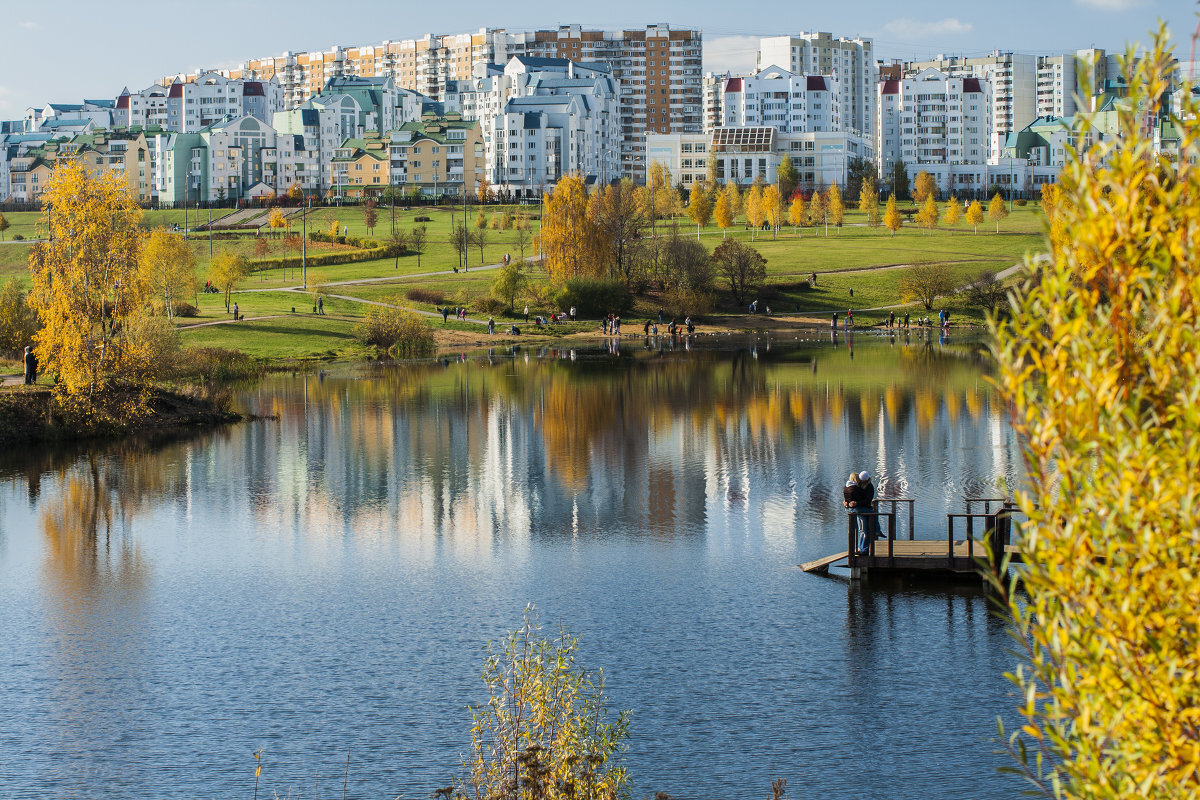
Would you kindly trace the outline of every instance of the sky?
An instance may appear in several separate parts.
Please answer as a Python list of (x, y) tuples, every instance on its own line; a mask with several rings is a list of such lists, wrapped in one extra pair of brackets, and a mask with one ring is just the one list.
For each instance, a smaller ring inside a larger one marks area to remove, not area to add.
[(1009, 0), (1005, 2), (937, 2), (930, 0), (836, 2), (805, 0), (758, 3), (638, 0), (562, 4), (561, 0), (527, 0), (519, 4), (471, 2), (417, 4), (395, 0), (359, 0), (351, 4), (296, 0), (280, 3), (251, 0), (211, 0), (205, 3), (62, 0), (46, 3), (0, 0), (0, 119), (19, 119), (30, 105), (115, 97), (123, 87), (140, 90), (168, 75), (205, 68), (227, 68), (251, 58), (296, 51), (365, 44), (496, 27), (517, 31), (577, 24), (590, 28), (639, 28), (664, 21), (676, 27), (699, 27), (704, 33), (704, 70), (746, 72), (753, 70), (759, 37), (825, 30), (837, 36), (871, 36), (880, 58), (927, 58), (935, 54), (980, 55), (996, 49), (1030, 53), (1060, 53), (1093, 46), (1113, 51), (1145, 39), (1160, 18), (1169, 25), (1179, 59), (1189, 60), (1200, 5), (1190, 0)]

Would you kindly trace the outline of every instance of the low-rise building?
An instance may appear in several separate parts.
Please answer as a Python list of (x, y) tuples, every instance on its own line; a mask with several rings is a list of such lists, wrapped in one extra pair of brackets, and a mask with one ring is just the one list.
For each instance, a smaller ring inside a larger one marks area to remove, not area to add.
[(408, 123), (388, 135), (388, 149), (392, 182), (398, 189), (414, 189), (436, 196), (447, 194), (461, 196), (465, 184), (468, 192), (477, 191), (481, 180), (485, 177), (486, 162), (480, 128), (477, 122), (464, 120), (456, 113), (447, 113), (443, 118), (428, 114), (419, 122)]

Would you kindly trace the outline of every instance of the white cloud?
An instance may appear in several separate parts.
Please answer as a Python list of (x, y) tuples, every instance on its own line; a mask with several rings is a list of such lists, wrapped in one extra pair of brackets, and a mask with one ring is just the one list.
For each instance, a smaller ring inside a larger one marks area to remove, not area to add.
[(1075, 4), (1099, 10), (1118, 12), (1127, 11), (1145, 4), (1143, 0), (1074, 0)]
[(760, 38), (756, 36), (737, 35), (719, 37), (705, 38), (703, 50), (703, 67), (704, 71), (723, 72), (728, 71), (735, 74), (744, 74), (751, 73), (755, 70)]
[(925, 21), (901, 18), (890, 21), (884, 26), (889, 35), (898, 39), (912, 41), (966, 34), (973, 30), (973, 24), (952, 17), (948, 17), (941, 20), (933, 21)]
[(39, 27), (36, 22), (28, 21), (24, 21), (17, 24), (21, 29), (31, 30), (35, 29)]

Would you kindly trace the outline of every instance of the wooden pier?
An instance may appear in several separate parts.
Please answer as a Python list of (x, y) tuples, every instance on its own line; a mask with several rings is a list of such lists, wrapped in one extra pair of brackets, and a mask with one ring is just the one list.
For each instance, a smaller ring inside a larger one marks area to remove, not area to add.
[[(967, 498), (966, 513), (948, 513), (946, 533), (937, 537), (917, 538), (914, 528), (913, 500), (905, 498), (884, 498), (877, 503), (878, 510), (870, 514), (848, 515), (847, 550), (801, 564), (801, 569), (808, 573), (826, 574), (832, 566), (845, 562), (854, 581), (871, 573), (976, 579), (988, 568), (987, 556), (989, 551), (1008, 554), (1010, 562), (1020, 562), (1020, 548), (1012, 544), (1012, 515), (1018, 513), (1015, 505), (1003, 498)], [(858, 519), (864, 516), (873, 516), (887, 537), (870, 541), (867, 553), (857, 553)], [(907, 538), (899, 536), (897, 507), (907, 503)]]

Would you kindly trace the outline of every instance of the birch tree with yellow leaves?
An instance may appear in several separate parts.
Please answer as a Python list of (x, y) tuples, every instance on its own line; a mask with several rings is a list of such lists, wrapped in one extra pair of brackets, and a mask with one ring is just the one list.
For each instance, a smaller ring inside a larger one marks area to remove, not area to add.
[(47, 372), (57, 374), (59, 392), (68, 397), (92, 399), (114, 381), (130, 380), (140, 373), (143, 361), (135, 345), (121, 335), (137, 317), (147, 315), (150, 284), (140, 262), (145, 231), (140, 225), (142, 212), (124, 180), (113, 171), (91, 176), (80, 162), (71, 161), (54, 168), (43, 196), (45, 241), (37, 244), (28, 256), (33, 285), (29, 300), (43, 326), (36, 336), (38, 357)]
[[(194, 295), (196, 288), (195, 257), (187, 242), (164, 228), (157, 228), (148, 236), (142, 251), (142, 267), (150, 284), (154, 297), (161, 302), (168, 319), (173, 321), (175, 303), (183, 297)], [(255, 240), (265, 244), (265, 239)]]
[[(1025, 563), (1022, 594), (1012, 593), (1008, 606), (1023, 662), (1010, 676), (1019, 689), (1023, 725), (1005, 738), (1020, 771), (1042, 795), (1060, 798), (1194, 798), (1200, 795), (1200, 550), (1196, 516), (1200, 502), (1200, 285), (1200, 168), (1188, 157), (1175, 160), (1157, 151), (1145, 120), (1164, 115), (1173, 66), (1167, 31), (1160, 27), (1150, 48), (1124, 55), (1129, 98), (1115, 107), (1118, 131), (1071, 155), (1060, 177), (1061, 215), (1071, 235), (1051, 242), (1046, 255), (1027, 259), (1024, 277), (1012, 298), (1012, 313), (992, 324), (1000, 369), (998, 383), (1013, 416), (1029, 477), (1016, 500), (1028, 520), (1020, 537)], [(1184, 154), (1200, 154), (1200, 110), (1193, 95), (1183, 93), (1180, 116), (1171, 115)], [(1084, 143), (1094, 130), (1089, 113), (1079, 113), (1073, 139)]]
[(560, 180), (553, 192), (544, 198), (542, 224), (538, 237), (548, 273), (553, 281), (560, 284), (571, 278), (584, 277), (602, 277), (604, 270), (604, 260), (597, 251), (597, 225), (588, 213), (589, 201), (581, 176), (573, 175)]

